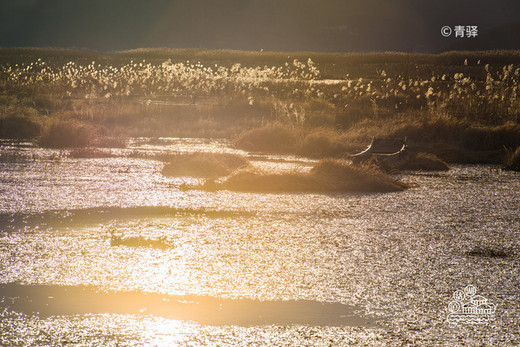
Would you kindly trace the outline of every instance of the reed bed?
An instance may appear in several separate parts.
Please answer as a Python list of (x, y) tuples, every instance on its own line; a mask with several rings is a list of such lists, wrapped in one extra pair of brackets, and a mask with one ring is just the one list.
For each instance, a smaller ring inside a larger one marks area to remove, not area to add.
[[(413, 145), (449, 145), (464, 151), (485, 152), (520, 146), (520, 54), (516, 51), (482, 52), (454, 52), (435, 55), (394, 53), (346, 54), (177, 50), (136, 50), (124, 52), (103, 53), (45, 49), (0, 49), (0, 137), (39, 138), (42, 145), (56, 147), (80, 146), (96, 142), (97, 137), (126, 136), (176, 136), (236, 138), (236, 147), (269, 152), (295, 153), (317, 158), (340, 156), (351, 149), (362, 146), (373, 136), (407, 136)], [(458, 161), (466, 161), (463, 154), (451, 155)], [(496, 154), (491, 161), (498, 162), (503, 159)], [(449, 160), (434, 151), (442, 159)]]

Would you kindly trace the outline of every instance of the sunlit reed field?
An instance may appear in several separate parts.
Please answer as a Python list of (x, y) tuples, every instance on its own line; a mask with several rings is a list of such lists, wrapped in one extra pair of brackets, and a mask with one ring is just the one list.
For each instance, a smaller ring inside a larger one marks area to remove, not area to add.
[(4, 138), (35, 138), (44, 147), (123, 146), (127, 136), (227, 137), (234, 140), (236, 146), (251, 150), (292, 153), (315, 157), (340, 156), (364, 146), (372, 136), (405, 137), (416, 149), (434, 153), (450, 162), (500, 162), (520, 145), (520, 102), (519, 97), (520, 51), (480, 52), (453, 52), (436, 55), (393, 53), (351, 54), (294, 53), (184, 50), (139, 50), (109, 53), (47, 49), (0, 49), (0, 136)]

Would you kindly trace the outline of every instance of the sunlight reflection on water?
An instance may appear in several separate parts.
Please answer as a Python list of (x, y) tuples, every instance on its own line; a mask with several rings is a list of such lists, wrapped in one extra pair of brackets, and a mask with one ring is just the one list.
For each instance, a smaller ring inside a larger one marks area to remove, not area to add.
[[(520, 221), (520, 181), (517, 173), (504, 172), (488, 166), (455, 166), (451, 172), (405, 174), (400, 178), (416, 186), (404, 192), (384, 194), (271, 194), (189, 191), (180, 189), (183, 183), (197, 183), (197, 179), (184, 177), (170, 178), (161, 175), (162, 162), (132, 157), (132, 151), (156, 153), (211, 151), (237, 152), (222, 141), (165, 139), (153, 144), (136, 138), (126, 150), (108, 149), (119, 154), (114, 158), (75, 159), (62, 152), (35, 148), (30, 143), (0, 147), (1, 160), (0, 201), (0, 278), (2, 283), (40, 284), (78, 286), (89, 285), (103, 290), (134, 291), (163, 294), (208, 296), (213, 298), (275, 300), (307, 300), (363, 306), (362, 315), (379, 318), (384, 328), (357, 327), (269, 326), (250, 327), (226, 326), (217, 327), (143, 315), (108, 315), (12, 318), (12, 313), (3, 313), (2, 341), (45, 339), (37, 333), (45, 326), (50, 336), (88, 343), (105, 342), (166, 344), (178, 342), (215, 343), (313, 344), (318, 343), (373, 343), (378, 340), (402, 342), (409, 338), (431, 341), (484, 340), (491, 344), (505, 334), (510, 334), (510, 342), (519, 340), (518, 332), (511, 327), (518, 322), (520, 285), (517, 279)], [(467, 331), (459, 331), (456, 339), (445, 321), (446, 306), (453, 292), (469, 283), (474, 284), (503, 309), (492, 330), (482, 329), (472, 335)], [(254, 157), (256, 164), (272, 170), (289, 169), (298, 166), (306, 171), (314, 162), (292, 157)], [(470, 257), (466, 254), (477, 245), (504, 249), (508, 256), (501, 258)], [(133, 244), (111, 245), (110, 231), (134, 240)], [(153, 240), (164, 240), (163, 246), (155, 248)], [(91, 326), (86, 334), (81, 331), (87, 325)]]

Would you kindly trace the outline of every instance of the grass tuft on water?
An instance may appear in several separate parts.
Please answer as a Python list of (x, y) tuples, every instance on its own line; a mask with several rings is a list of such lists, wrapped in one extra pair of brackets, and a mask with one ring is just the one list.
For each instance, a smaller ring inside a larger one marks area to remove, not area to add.
[(212, 188), (237, 191), (254, 192), (368, 192), (390, 192), (401, 191), (409, 187), (406, 183), (401, 182), (371, 166), (354, 166), (343, 160), (335, 159), (323, 159), (314, 166), (310, 172), (298, 172), (280, 173), (262, 172), (249, 170), (236, 172), (220, 183), (210, 184)]
[(166, 176), (182, 177), (183, 176), (208, 178), (213, 177), (221, 177), (226, 176), (238, 169), (249, 165), (249, 161), (244, 157), (239, 155), (228, 153), (184, 153), (171, 156), (169, 156), (168, 161), (165, 165), (162, 172)]

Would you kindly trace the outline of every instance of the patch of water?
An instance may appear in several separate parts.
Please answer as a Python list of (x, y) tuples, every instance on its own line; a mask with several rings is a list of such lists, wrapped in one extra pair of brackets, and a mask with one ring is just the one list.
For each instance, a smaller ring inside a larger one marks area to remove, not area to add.
[[(450, 344), (520, 344), (518, 330), (520, 284), (518, 280), (520, 249), (520, 175), (490, 166), (456, 166), (447, 173), (404, 173), (401, 178), (415, 187), (403, 192), (382, 194), (276, 194), (188, 191), (180, 189), (184, 183), (197, 183), (196, 179), (185, 177), (169, 178), (161, 175), (162, 162), (129, 156), (125, 151), (151, 151), (160, 153), (210, 151), (236, 151), (222, 141), (165, 139), (153, 145), (137, 139), (114, 158), (75, 159), (26, 144), (2, 146), (0, 151), (22, 159), (0, 161), (0, 282), (5, 286), (18, 285), (20, 290), (45, 285), (55, 290), (53, 296), (68, 297), (61, 292), (66, 288), (76, 290), (85, 286), (108, 293), (146, 293), (173, 297), (190, 296), (234, 303), (250, 300), (264, 302), (331, 303), (324, 311), (325, 316), (335, 312), (336, 307), (357, 307), (355, 314), (359, 319), (376, 322), (378, 326), (368, 324), (331, 326), (324, 321), (301, 322), (295, 319), (283, 323), (275, 321), (245, 327), (232, 321), (222, 325), (144, 312), (96, 311), (58, 314), (44, 316), (19, 309), (17, 315), (8, 302), (14, 295), (2, 294), (3, 305), (1, 342), (70, 341), (94, 344), (100, 341), (115, 344), (182, 342), (200, 344), (210, 343), (313, 344), (383, 343)], [(448, 306), (454, 292), (470, 284), (497, 306), (496, 321), (484, 326), (451, 325), (447, 322)], [(111, 245), (110, 230), (125, 236), (152, 240), (167, 239), (169, 247)], [(255, 159), (261, 163), (276, 163), (269, 169), (307, 168), (313, 163), (300, 158), (266, 156)], [(471, 251), (478, 248), (502, 250), (504, 257), (491, 257)], [(248, 306), (250, 311), (258, 314), (268, 306)], [(87, 300), (91, 292), (80, 295), (77, 300)], [(95, 300), (101, 302), (107, 298), (100, 294)]]

